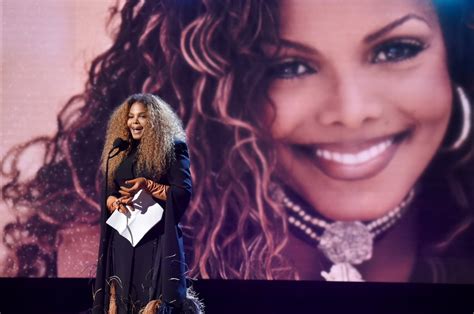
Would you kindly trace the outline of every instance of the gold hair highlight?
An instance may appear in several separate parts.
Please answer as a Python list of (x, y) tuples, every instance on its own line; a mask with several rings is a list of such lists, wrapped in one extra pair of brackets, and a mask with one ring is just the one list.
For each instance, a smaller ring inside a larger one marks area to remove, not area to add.
[[(128, 97), (112, 114), (108, 124), (105, 142), (101, 160), (102, 168), (104, 174), (109, 151), (113, 148), (113, 143), (116, 138), (121, 138), (131, 143), (132, 139), (127, 123), (130, 107), (135, 103), (142, 103), (147, 109), (149, 127), (146, 127), (142, 138), (138, 146), (137, 163), (137, 174), (157, 181), (173, 160), (174, 156), (174, 140), (180, 140), (185, 141), (185, 134), (180, 120), (167, 103), (160, 98), (150, 94), (142, 94), (152, 101), (131, 101), (133, 96)], [(121, 152), (115, 157), (109, 160), (109, 170), (108, 183), (111, 184), (115, 173), (118, 167), (130, 150), (130, 146), (129, 148)]]

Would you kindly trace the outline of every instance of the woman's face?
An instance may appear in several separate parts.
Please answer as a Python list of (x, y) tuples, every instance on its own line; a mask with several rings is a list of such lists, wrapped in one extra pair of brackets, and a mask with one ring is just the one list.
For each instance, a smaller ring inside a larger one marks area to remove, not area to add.
[(368, 220), (381, 216), (399, 204), (418, 179), (436, 152), (444, 136), (451, 113), (452, 93), (446, 62), (446, 53), (437, 17), (429, 1), (419, 0), (282, 0), (281, 5), (281, 36), (284, 41), (284, 47), (269, 71), (272, 81), (268, 92), (276, 110), (268, 113), (275, 116), (271, 126), (272, 137), (276, 140), (281, 180), (288, 183), (325, 217), (337, 220)]
[(141, 103), (135, 102), (130, 108), (128, 116), (127, 125), (131, 134), (132, 138), (135, 140), (140, 140), (143, 135), (148, 122), (148, 117), (147, 110), (146, 106)]

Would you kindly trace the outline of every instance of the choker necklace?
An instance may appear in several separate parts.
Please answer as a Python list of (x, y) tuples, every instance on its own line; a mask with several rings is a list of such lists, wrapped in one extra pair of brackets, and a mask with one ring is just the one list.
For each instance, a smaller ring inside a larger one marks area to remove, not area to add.
[(371, 259), (374, 239), (395, 224), (402, 216), (413, 199), (415, 193), (412, 188), (408, 194), (402, 202), (396, 207), (380, 218), (364, 223), (360, 221), (339, 221), (329, 222), (317, 217), (313, 216), (309, 213), (301, 206), (289, 198), (281, 186), (273, 182), (270, 186), (270, 190), (272, 199), (285, 207), (288, 211), (288, 223), (301, 231), (305, 238), (311, 243), (316, 245), (333, 264), (328, 272), (322, 270), (321, 275), (326, 281), (364, 281), (361, 275), (354, 266)]

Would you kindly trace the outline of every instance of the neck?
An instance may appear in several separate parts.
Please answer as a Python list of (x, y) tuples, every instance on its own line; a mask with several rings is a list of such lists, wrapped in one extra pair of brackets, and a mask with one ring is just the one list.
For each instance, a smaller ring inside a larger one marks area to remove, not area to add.
[[(287, 209), (290, 230), (295, 232), (289, 234), (288, 256), (298, 258), (292, 260), (303, 279), (310, 279), (317, 280), (321, 278), (332, 281), (408, 281), (413, 266), (415, 247), (415, 211), (413, 210), (407, 215), (403, 215), (410, 205), (414, 195), (413, 189), (400, 204), (382, 217), (369, 222), (363, 223), (357, 221), (351, 222), (331, 222), (312, 216), (303, 205), (290, 198), (278, 184), (273, 184), (271, 188), (272, 198)], [(299, 239), (294, 235), (300, 235)], [(322, 273), (320, 269), (326, 269)]]
[[(417, 240), (416, 235), (416, 222), (417, 212), (413, 207), (389, 230), (379, 240), (375, 241), (373, 249), (373, 255), (371, 259), (361, 264), (356, 266), (360, 272), (365, 281), (378, 282), (405, 282), (409, 281), (415, 261)], [(311, 245), (297, 237), (293, 233), (289, 233), (289, 240), (285, 248), (283, 253), (293, 266), (301, 279), (306, 280), (324, 280), (321, 275), (321, 271), (328, 270), (332, 263), (328, 261), (321, 251), (317, 249), (316, 245)]]
[(140, 140), (138, 140), (132, 139), (130, 143), (131, 147), (132, 150), (138, 149), (137, 148), (140, 143)]

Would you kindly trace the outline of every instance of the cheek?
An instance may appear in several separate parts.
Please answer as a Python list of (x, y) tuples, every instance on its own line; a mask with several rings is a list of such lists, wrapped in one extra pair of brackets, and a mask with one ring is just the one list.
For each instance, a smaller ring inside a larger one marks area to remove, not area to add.
[(398, 113), (401, 113), (413, 123), (434, 126), (440, 126), (448, 121), (451, 113), (452, 103), (452, 88), (446, 62), (446, 55), (441, 40), (438, 40), (425, 52), (410, 66), (408, 61), (408, 66), (399, 70), (390, 72), (382, 71), (377, 75), (377, 80), (373, 82), (378, 85), (377, 92), (380, 98), (384, 99), (385, 103), (391, 104)]
[(446, 61), (446, 55), (441, 39), (438, 43), (433, 45), (432, 51), (428, 56), (425, 65), (419, 69), (417, 75), (413, 75), (411, 79), (406, 83), (416, 105), (416, 114), (419, 118), (432, 123), (449, 120), (451, 112), (453, 100), (453, 93)]
[(432, 57), (428, 59), (424, 65), (415, 70), (409, 75), (396, 79), (392, 84), (394, 92), (392, 95), (393, 99), (397, 99), (398, 105), (398, 109), (406, 113), (420, 123), (435, 124), (443, 123), (449, 119), (452, 107), (452, 90), (451, 83), (447, 68), (444, 59), (444, 53), (432, 54)]
[(311, 79), (293, 80), (286, 80), (276, 81), (271, 86), (269, 90), (270, 98), (274, 106), (268, 105), (269, 108), (267, 116), (270, 120), (273, 116), (273, 121), (269, 120), (271, 127), (271, 131), (273, 138), (278, 139), (287, 138), (296, 134), (303, 124), (310, 122), (313, 118), (312, 111), (316, 110), (317, 104), (314, 92), (315, 86), (309, 86)]

